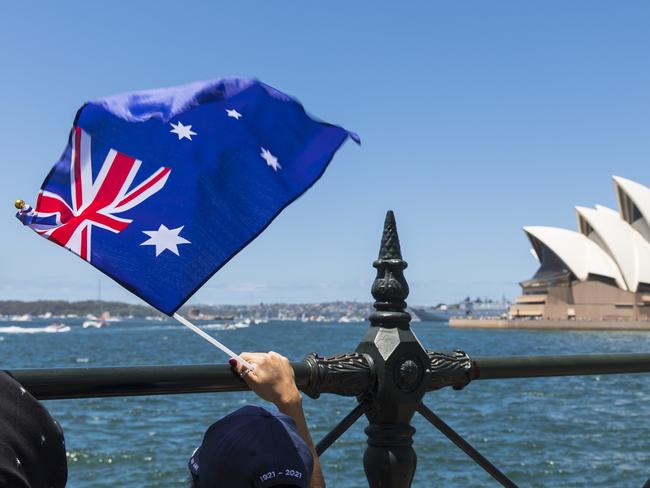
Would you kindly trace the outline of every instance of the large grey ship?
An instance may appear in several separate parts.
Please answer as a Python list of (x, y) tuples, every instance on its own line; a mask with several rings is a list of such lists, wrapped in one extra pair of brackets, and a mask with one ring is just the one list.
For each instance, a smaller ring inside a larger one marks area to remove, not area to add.
[(507, 302), (505, 298), (500, 302), (496, 302), (487, 300), (483, 301), (479, 299), (473, 301), (468, 298), (458, 304), (448, 306), (444, 305), (440, 307), (410, 307), (410, 309), (421, 321), (434, 322), (448, 322), (451, 317), (475, 317), (500, 316), (507, 311)]
[(410, 307), (410, 309), (421, 321), (442, 322), (446, 322), (454, 315), (458, 315), (451, 312), (458, 312), (458, 310), (444, 310), (432, 308), (416, 307)]

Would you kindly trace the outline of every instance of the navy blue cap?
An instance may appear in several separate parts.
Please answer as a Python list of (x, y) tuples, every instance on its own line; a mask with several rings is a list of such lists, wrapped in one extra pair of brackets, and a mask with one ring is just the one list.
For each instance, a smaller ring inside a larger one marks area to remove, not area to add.
[(285, 485), (308, 488), (313, 466), (313, 460), (311, 451), (298, 432), (294, 420), (290, 417), (279, 412), (271, 412), (261, 407), (252, 405), (243, 407), (212, 424), (205, 433), (202, 443), (192, 455), (189, 461), (189, 468), (192, 474), (198, 478), (198, 488), (265, 488), (280, 485)]

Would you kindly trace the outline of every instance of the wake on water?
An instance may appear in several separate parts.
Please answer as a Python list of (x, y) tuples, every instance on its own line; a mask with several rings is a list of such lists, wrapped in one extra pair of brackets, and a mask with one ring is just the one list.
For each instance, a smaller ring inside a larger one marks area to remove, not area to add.
[(24, 327), (16, 326), (0, 327), (0, 334), (25, 334), (48, 333), (52, 333), (67, 332), (72, 329), (67, 325), (59, 326), (60, 325), (54, 326), (50, 325), (45, 327)]
[(217, 323), (201, 324), (197, 324), (198, 328), (209, 330), (231, 330), (235, 329), (246, 328), (250, 326), (250, 323), (240, 322), (235, 323)]
[[(69, 332), (71, 327), (64, 324), (52, 324), (42, 327), (23, 327), (15, 325), (3, 327), (0, 327), (0, 334), (27, 334), (52, 333)], [(226, 331), (224, 330), (232, 330), (250, 327), (251, 323), (247, 321), (242, 321), (234, 323), (217, 323), (197, 324), (201, 329)], [(133, 327), (132, 330), (166, 330), (178, 328), (178, 324), (170, 324), (157, 326)]]

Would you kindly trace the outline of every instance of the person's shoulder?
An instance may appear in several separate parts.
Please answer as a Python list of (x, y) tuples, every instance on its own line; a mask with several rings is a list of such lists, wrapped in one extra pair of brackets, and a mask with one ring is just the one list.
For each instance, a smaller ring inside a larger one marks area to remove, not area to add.
[(23, 473), (19, 470), (20, 465), (14, 448), (0, 441), (0, 487), (23, 488), (30, 488), (30, 484), (25, 477)]
[(11, 373), (10, 371), (4, 370), (0, 370), (0, 384), (5, 383), (19, 384), (18, 382)]

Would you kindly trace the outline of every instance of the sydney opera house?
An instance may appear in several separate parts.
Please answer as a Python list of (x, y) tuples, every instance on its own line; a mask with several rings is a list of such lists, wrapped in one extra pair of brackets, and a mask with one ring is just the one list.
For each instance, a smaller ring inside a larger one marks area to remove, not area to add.
[(630, 180), (615, 176), (613, 180), (618, 204), (618, 211), (597, 204), (594, 208), (576, 207), (577, 231), (554, 227), (538, 226), (523, 227), (532, 247), (532, 252), (540, 263), (540, 267), (531, 279), (521, 282), (522, 294), (511, 307), (509, 313), (512, 318), (599, 320), (650, 320), (650, 188)]

